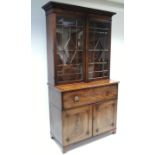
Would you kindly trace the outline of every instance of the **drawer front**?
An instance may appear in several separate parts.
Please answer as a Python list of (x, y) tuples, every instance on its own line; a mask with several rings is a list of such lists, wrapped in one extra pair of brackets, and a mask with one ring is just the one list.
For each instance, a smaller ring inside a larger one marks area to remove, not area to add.
[(112, 85), (108, 86), (100, 87), (84, 89), (76, 91), (68, 92), (67, 92), (63, 94), (63, 106), (66, 110), (68, 108), (76, 107), (93, 103), (99, 102), (103, 100), (105, 100), (117, 98), (117, 85)]

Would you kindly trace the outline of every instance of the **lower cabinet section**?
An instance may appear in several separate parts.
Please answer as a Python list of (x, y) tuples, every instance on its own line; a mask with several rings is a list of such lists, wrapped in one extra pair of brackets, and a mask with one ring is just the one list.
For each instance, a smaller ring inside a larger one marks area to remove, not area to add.
[(95, 104), (69, 110), (64, 111), (63, 114), (63, 146), (65, 146), (84, 140), (93, 136), (97, 136), (98, 135), (109, 131), (116, 128), (116, 114), (117, 100), (109, 100), (111, 101), (107, 101)]
[(87, 107), (77, 108), (72, 110), (68, 110), (63, 112), (63, 144), (64, 146), (75, 143), (88, 138), (92, 136), (92, 106), (85, 106)]

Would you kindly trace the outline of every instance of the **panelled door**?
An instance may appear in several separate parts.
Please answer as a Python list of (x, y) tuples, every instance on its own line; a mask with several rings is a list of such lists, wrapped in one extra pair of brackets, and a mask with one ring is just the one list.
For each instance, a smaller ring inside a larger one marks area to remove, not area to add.
[(94, 136), (98, 135), (107, 131), (109, 131), (115, 128), (116, 128), (116, 112), (117, 104), (117, 100), (111, 100), (109, 101), (108, 101), (94, 105), (93, 110), (93, 118), (94, 116), (93, 123), (93, 136)]
[(64, 146), (75, 143), (88, 138), (92, 136), (92, 106), (85, 106), (87, 107), (82, 107), (74, 109), (64, 111), (63, 114), (63, 144)]

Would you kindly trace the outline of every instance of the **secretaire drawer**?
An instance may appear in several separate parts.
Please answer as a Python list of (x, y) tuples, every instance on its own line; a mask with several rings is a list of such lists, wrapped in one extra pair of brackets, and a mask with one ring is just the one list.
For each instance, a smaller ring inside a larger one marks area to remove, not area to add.
[(98, 102), (104, 100), (112, 99), (117, 98), (117, 84), (115, 85), (106, 86), (102, 87), (90, 88), (84, 89), (68, 92), (64, 92), (63, 95), (63, 106), (66, 110), (66, 108), (70, 108), (79, 106), (89, 104)]

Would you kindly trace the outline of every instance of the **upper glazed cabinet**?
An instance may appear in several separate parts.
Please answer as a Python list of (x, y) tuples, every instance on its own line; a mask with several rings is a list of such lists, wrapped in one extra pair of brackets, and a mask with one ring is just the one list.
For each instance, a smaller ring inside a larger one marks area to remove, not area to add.
[[(54, 84), (62, 84), (78, 82), (86, 82), (94, 80), (103, 79), (109, 79), (110, 73), (110, 54), (111, 32), (111, 18), (115, 13), (104, 11), (100, 11), (96, 10), (96, 12), (85, 10), (81, 7), (74, 7), (75, 14), (71, 14), (70, 11), (65, 9), (65, 5), (58, 3), (54, 3), (49, 7), (49, 5), (45, 5), (44, 8), (46, 10), (46, 14), (52, 21), (52, 25), (50, 25), (50, 29), (47, 29), (48, 33), (52, 32), (50, 40), (51, 40), (52, 48), (54, 53), (53, 60), (51, 65), (53, 68), (53, 81), (49, 79), (50, 82)], [(53, 7), (51, 15), (51, 7)], [(60, 11), (60, 7), (62, 8)], [(52, 18), (49, 16), (53, 16)], [(47, 49), (51, 49), (50, 47)], [(64, 9), (64, 11), (61, 10)]]

